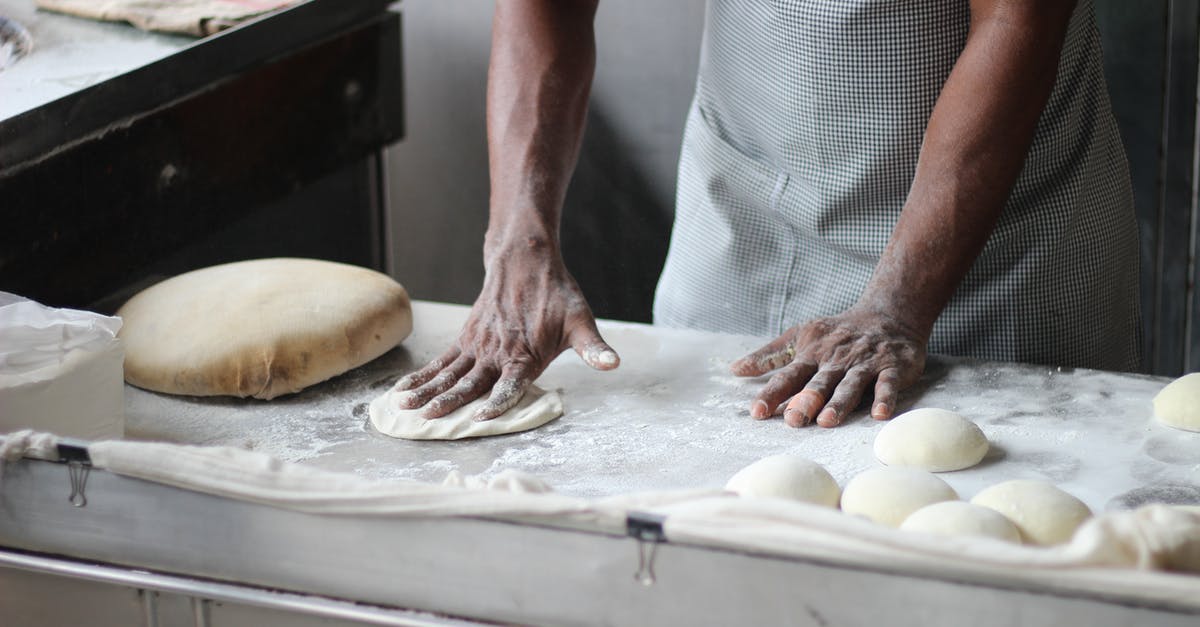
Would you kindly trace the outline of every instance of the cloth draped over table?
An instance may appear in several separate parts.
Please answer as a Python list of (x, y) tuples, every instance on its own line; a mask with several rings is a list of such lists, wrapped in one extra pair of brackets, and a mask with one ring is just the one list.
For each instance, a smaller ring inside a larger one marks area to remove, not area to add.
[(300, 0), (37, 0), (37, 8), (103, 21), (124, 21), (144, 30), (204, 36), (215, 33), (276, 9), (296, 3)]
[[(556, 494), (548, 484), (521, 471), (505, 470), (487, 479), (451, 473), (442, 485), (406, 480), (376, 480), (284, 462), (262, 453), (227, 447), (209, 447), (150, 442), (102, 441), (87, 445), (93, 467), (120, 475), (222, 497), (313, 514), (351, 516), (494, 518), (624, 535), (627, 516), (635, 511), (662, 515), (667, 542), (750, 552), (765, 555), (818, 560), (912, 576), (946, 578), (995, 585), (1031, 585), (1200, 607), (1195, 591), (1200, 582), (1200, 513), (1168, 505), (1150, 505), (1131, 511), (1108, 512), (1083, 524), (1070, 543), (1053, 547), (1018, 546), (989, 538), (932, 536), (889, 528), (828, 508), (777, 499), (743, 499), (721, 490), (673, 490), (588, 499)], [(58, 461), (58, 436), (26, 430), (0, 438), (0, 466), (24, 457)]]

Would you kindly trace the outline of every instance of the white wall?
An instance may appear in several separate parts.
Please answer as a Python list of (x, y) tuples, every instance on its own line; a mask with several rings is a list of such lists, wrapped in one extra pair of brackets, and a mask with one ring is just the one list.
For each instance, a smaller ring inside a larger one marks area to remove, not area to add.
[[(636, 0), (602, 1), (597, 19), (598, 61), (589, 126), (577, 173), (568, 196), (563, 235), (566, 258), (599, 315), (646, 319), (672, 211), (679, 142), (694, 83), (704, 3), (698, 0), (647, 3)], [(486, 224), (488, 190), (484, 117), (485, 86), (492, 3), (475, 0), (407, 0), (402, 2), (406, 104), (406, 137), (388, 153), (392, 272), (416, 298), (465, 303), (475, 299), (482, 277), (481, 246)]]

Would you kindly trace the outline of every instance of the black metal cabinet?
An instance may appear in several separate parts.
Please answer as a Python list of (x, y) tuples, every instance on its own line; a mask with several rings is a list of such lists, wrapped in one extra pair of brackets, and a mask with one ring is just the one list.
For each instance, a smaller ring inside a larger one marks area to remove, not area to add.
[(314, 0), (196, 43), (166, 57), (0, 123), (0, 288), (59, 306), (93, 306), (151, 278), (236, 259), (287, 255), (317, 257), (383, 268), (384, 213), (379, 153), (402, 134), (400, 23), (385, 1)]

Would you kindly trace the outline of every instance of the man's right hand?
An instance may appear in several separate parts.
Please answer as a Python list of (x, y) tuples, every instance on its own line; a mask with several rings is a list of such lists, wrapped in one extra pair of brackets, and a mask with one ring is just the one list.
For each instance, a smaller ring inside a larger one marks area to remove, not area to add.
[(559, 250), (558, 233), (562, 204), (580, 148), (595, 60), (593, 23), (597, 0), (505, 0), (496, 3), (488, 82), (487, 112), (490, 184), (489, 224), (484, 253), (486, 272), (483, 288), (455, 345), (438, 359), (396, 383), (397, 389), (409, 391), (400, 398), (404, 408), (424, 407), (427, 418), (440, 417), (491, 391), (488, 401), (475, 414), (477, 420), (492, 419), (518, 403), (527, 388), (562, 351), (573, 347), (588, 365), (603, 371), (618, 367), (620, 359), (598, 334), (593, 316), (575, 280), (566, 269)]
[(516, 252), (500, 251), (491, 254), (483, 288), (454, 346), (437, 359), (397, 382), (396, 389), (409, 391), (400, 397), (401, 406), (410, 409), (425, 407), (426, 418), (440, 417), (491, 391), (488, 401), (475, 412), (475, 420), (488, 420), (501, 414), (519, 402), (528, 387), (558, 355), (568, 348), (573, 348), (584, 362), (598, 370), (612, 370), (620, 364), (618, 354), (600, 337), (592, 313), (575, 281), (567, 271), (557, 250), (547, 250), (545, 245), (535, 244)]

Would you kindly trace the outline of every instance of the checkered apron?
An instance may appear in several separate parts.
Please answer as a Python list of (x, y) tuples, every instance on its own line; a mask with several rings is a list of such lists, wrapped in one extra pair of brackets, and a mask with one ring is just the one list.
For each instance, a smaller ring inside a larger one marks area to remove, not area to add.
[[(894, 1), (710, 0), (695, 96), (687, 124), (680, 162), (675, 227), (655, 303), (656, 324), (773, 337), (794, 324), (843, 311), (856, 302), (883, 251), (910, 189), (925, 127), (940, 91), (965, 43), (970, 15), (967, 0)], [(1139, 360), (1138, 241), (1128, 171), (1103, 76), (1100, 43), (1091, 0), (1081, 0), (1070, 24), (1053, 92), (1037, 126), (1036, 137), (995, 231), (934, 327), (930, 352), (998, 360), (1122, 370), (1136, 369)]]

